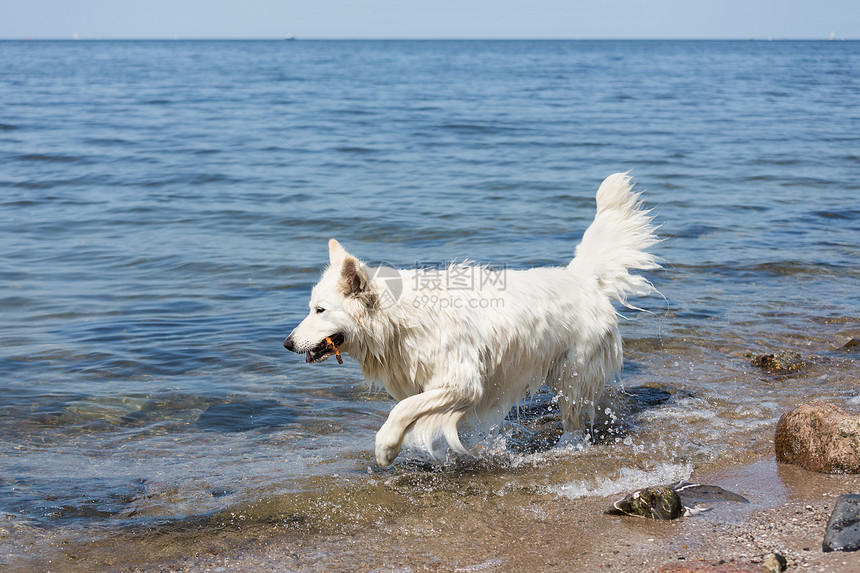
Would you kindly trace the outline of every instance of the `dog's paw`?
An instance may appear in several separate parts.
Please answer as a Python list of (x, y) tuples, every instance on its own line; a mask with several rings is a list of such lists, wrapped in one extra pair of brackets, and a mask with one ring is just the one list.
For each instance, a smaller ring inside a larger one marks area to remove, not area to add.
[(376, 438), (375, 449), (375, 455), (377, 464), (381, 467), (387, 467), (392, 463), (399, 453), (401, 446), (400, 441), (386, 436), (381, 429)]

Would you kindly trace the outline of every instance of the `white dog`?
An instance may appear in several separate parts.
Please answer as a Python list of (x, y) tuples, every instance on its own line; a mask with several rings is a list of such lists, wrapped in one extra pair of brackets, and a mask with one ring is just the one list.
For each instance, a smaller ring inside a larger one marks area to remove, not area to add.
[[(649, 281), (629, 270), (659, 268), (654, 256), (644, 251), (658, 241), (649, 211), (643, 209), (626, 173), (608, 176), (597, 191), (597, 212), (568, 266), (502, 271), (460, 264), (437, 270), (368, 268), (333, 239), (329, 243), (330, 262), (311, 294), (310, 313), (283, 342), (286, 349), (306, 355), (306, 362), (320, 362), (341, 351), (358, 360), (367, 381), (381, 384), (397, 402), (376, 436), (375, 454), (378, 465), (388, 467), (399, 453), (406, 437), (432, 452), (434, 442), (443, 436), (454, 451), (465, 453), (457, 425), (488, 428), (500, 422), (516, 402), (546, 383), (558, 394), (565, 430), (582, 428), (585, 416), (590, 420), (605, 383), (622, 369), (622, 344), (612, 299), (624, 304), (628, 294), (647, 294), (654, 290)], [(451, 277), (472, 277), (472, 283), (451, 281)]]

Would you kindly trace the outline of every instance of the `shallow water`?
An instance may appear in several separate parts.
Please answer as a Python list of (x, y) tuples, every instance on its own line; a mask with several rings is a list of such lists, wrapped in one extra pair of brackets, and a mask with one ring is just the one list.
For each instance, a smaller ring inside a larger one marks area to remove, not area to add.
[[(386, 522), (417, 504), (457, 504), (464, 495), (526, 503), (529, 496), (587, 497), (687, 477), (693, 469), (767, 451), (774, 421), (788, 406), (819, 397), (858, 407), (857, 355), (838, 348), (860, 332), (860, 110), (859, 42), (295, 42), (0, 42), (0, 246), (0, 515), (0, 554), (9, 567), (26, 567), (75, 541), (106, 540), (100, 559), (115, 559), (132, 540), (190, 530), (199, 539), (231, 522), (265, 535), (273, 529), (313, 535)], [(383, 394), (365, 389), (354, 363), (309, 365), (281, 348), (283, 338), (305, 313), (308, 294), (327, 258), (326, 240), (333, 235), (364, 260), (408, 267), (466, 258), (512, 268), (566, 263), (593, 214), (593, 194), (605, 175), (630, 169), (661, 225), (663, 270), (648, 275), (664, 296), (632, 301), (650, 312), (625, 311), (626, 361), (623, 388), (656, 387), (669, 398), (649, 401), (643, 390), (608, 394), (609, 414), (596, 442), (568, 435), (546, 452), (531, 432), (552, 436), (552, 411), (510, 418), (502, 435), (484, 441), (480, 458), (432, 468), (404, 457), (389, 471), (373, 466), (372, 439), (392, 404)], [(773, 376), (751, 367), (749, 354), (785, 349), (816, 357), (800, 374)]]

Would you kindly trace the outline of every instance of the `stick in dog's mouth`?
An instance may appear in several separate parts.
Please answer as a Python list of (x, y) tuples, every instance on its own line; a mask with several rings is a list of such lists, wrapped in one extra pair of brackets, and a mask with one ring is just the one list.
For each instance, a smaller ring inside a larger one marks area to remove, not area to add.
[(339, 364), (343, 364), (343, 360), (339, 351), (336, 344), (332, 341), (331, 337), (325, 337), (325, 341), (334, 352), (337, 360)]
[(343, 364), (343, 360), (340, 353), (338, 346), (343, 343), (344, 339), (342, 334), (336, 333), (326, 338), (306, 354), (306, 362), (309, 363), (321, 361), (330, 356), (335, 355), (339, 364)]

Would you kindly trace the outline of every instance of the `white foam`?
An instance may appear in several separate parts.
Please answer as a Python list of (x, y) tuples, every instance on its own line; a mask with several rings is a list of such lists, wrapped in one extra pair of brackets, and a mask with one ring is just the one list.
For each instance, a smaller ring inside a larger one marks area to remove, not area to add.
[(572, 481), (562, 485), (546, 487), (546, 492), (555, 494), (572, 499), (577, 499), (585, 497), (603, 497), (651, 486), (663, 485), (684, 479), (689, 479), (692, 473), (692, 465), (686, 464), (665, 464), (648, 471), (635, 468), (622, 468), (615, 478), (598, 478), (594, 480), (586, 480)]
[(499, 558), (494, 558), (479, 564), (455, 568), (454, 571), (461, 572), (465, 572), (480, 571), (498, 567), (504, 563), (504, 560)]

